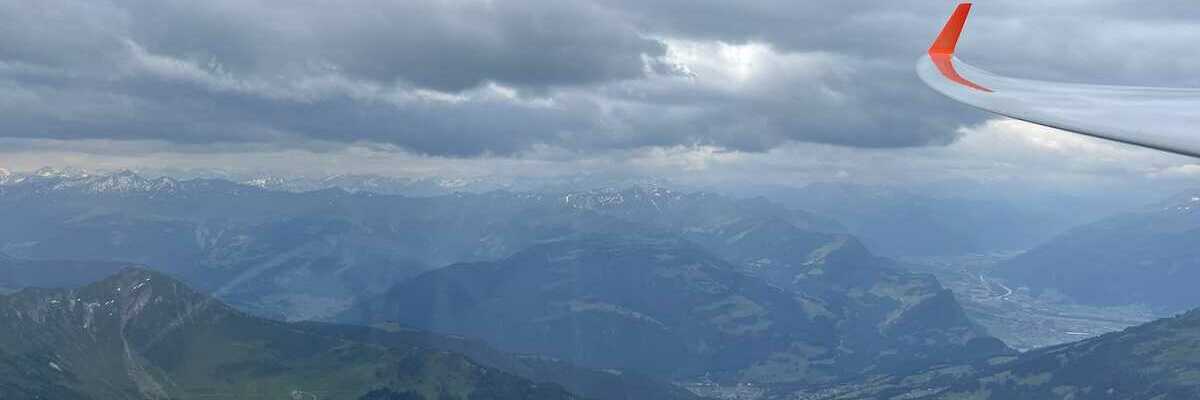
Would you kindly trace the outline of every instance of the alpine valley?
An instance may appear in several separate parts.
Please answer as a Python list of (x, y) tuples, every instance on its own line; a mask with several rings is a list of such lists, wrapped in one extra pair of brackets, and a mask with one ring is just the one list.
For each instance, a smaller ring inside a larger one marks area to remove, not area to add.
[[(912, 264), (878, 256), (837, 220), (760, 197), (743, 198), (643, 183), (616, 187), (444, 193), (413, 196), (334, 188), (304, 191), (210, 179), (149, 178), (127, 171), (110, 174), (44, 170), (29, 174), (6, 174), (0, 187), (0, 325), (1, 398), (311, 398), (384, 399), (498, 398), (687, 399), (708, 396), (723, 398), (953, 398), (957, 396), (1088, 396), (1104, 393), (1190, 393), (1190, 353), (1154, 349), (1187, 344), (1189, 315), (1061, 346), (1018, 353), (988, 333), (934, 275), (910, 271)], [(1094, 357), (1122, 357), (1124, 369), (1105, 372), (1109, 388), (1079, 382)], [(1179, 354), (1176, 366), (1148, 375), (1122, 375), (1167, 354)]]

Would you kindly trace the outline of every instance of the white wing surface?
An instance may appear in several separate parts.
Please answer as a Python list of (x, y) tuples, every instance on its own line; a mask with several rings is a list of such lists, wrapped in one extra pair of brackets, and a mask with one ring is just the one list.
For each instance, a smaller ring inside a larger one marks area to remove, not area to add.
[(960, 4), (926, 55), (919, 60), (917, 67), (918, 76), (929, 86), (952, 99), (996, 114), (1081, 134), (1200, 158), (1200, 89), (1106, 86), (1037, 81), (999, 76), (971, 66), (954, 57), (955, 47), (970, 10), (971, 3)]

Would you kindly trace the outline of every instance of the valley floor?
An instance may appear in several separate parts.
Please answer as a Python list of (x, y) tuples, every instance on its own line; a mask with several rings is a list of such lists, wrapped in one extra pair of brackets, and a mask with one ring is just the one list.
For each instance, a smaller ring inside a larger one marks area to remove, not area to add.
[(1001, 279), (994, 277), (993, 270), (1002, 261), (1017, 254), (1011, 253), (992, 253), (958, 256), (907, 258), (903, 260), (909, 269), (933, 274), (948, 288), (953, 291), (972, 319), (985, 327), (992, 334), (1012, 347), (1022, 351), (1058, 344), (1076, 341), (1133, 326), (1170, 315), (1144, 306), (1101, 307), (1076, 304), (1063, 297), (1050, 294), (1036, 295), (1026, 288), (1014, 287)]
[(704, 380), (695, 382), (679, 383), (683, 387), (695, 394), (708, 399), (723, 400), (758, 400), (764, 398), (767, 392), (765, 388), (748, 383), (744, 383), (733, 385), (722, 385), (709, 380)]

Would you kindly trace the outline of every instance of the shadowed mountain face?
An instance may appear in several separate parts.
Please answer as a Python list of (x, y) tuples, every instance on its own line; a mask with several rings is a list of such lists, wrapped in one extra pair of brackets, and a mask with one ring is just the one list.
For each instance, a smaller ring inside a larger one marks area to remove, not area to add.
[[(933, 362), (1005, 353), (1007, 349), (969, 324), (953, 299), (935, 286), (933, 293), (921, 293), (929, 287), (895, 285), (879, 281), (840, 297), (805, 293), (803, 283), (792, 288), (772, 285), (686, 241), (671, 238), (622, 236), (563, 241), (536, 246), (499, 262), (460, 264), (429, 272), (402, 284), (344, 314), (344, 321), (363, 323), (397, 322), (436, 331), (480, 337), (508, 351), (548, 354), (586, 366), (627, 369), (677, 377), (703, 375), (768, 382), (827, 382), (879, 369), (913, 368)], [(905, 294), (926, 299), (906, 308), (892, 299), (895, 293), (870, 293), (879, 288), (910, 292)], [(816, 262), (797, 274), (836, 265)], [(835, 281), (843, 272), (831, 271), (826, 276)]]
[(737, 273), (732, 267), (685, 243), (672, 240), (627, 241), (598, 239), (541, 245), (500, 262), (456, 265), (430, 273), (396, 287), (375, 301), (365, 303), (347, 315), (360, 321), (377, 316), (428, 329), (481, 337), (507, 350), (547, 354), (590, 366), (631, 368), (661, 374), (676, 372), (697, 374), (729, 364), (745, 366), (749, 361), (793, 345), (800, 347), (827, 347), (835, 343), (831, 323), (795, 311), (792, 295)]
[(1190, 191), (1138, 212), (1119, 215), (1075, 229), (999, 266), (1000, 273), (1020, 284), (1036, 289), (1053, 289), (1079, 302), (1100, 305), (1144, 304), (1171, 310), (1182, 310), (1200, 306), (1200, 293), (1193, 284), (1200, 280), (1200, 247), (1196, 244), (1200, 233), (1200, 195)]
[[(872, 255), (855, 237), (836, 233), (835, 227), (802, 213), (793, 215), (764, 200), (755, 199), (734, 203), (736, 207), (694, 207), (721, 203), (691, 202), (692, 207), (678, 207), (674, 197), (650, 191), (599, 191), (571, 196), (568, 203), (609, 216), (652, 227), (671, 236), (686, 239), (733, 270), (791, 294), (809, 319), (828, 320), (842, 349), (827, 377), (818, 373), (804, 379), (820, 380), (879, 370), (896, 370), (925, 364), (1007, 352), (1006, 346), (986, 334), (966, 317), (953, 295), (930, 276), (905, 272), (889, 260)], [(790, 382), (821, 367), (811, 368), (807, 356), (788, 352), (756, 360), (752, 366), (724, 375), (764, 382)], [(620, 237), (632, 237), (631, 231), (615, 231)], [(728, 371), (728, 366), (705, 371)], [(650, 264), (656, 262), (644, 260), (635, 262)]]
[(506, 373), (482, 367), (460, 355), (423, 349), (370, 346), (307, 332), (290, 325), (247, 316), (162, 275), (138, 269), (127, 269), (108, 279), (77, 289), (27, 289), (0, 299), (0, 398), (246, 398), (257, 397), (284, 398), (311, 393), (331, 398), (358, 398), (371, 392), (410, 396), (401, 398), (424, 399), (444, 398), (567, 399), (574, 397), (555, 385), (538, 385)]
[(809, 299), (815, 299), (836, 323), (841, 345), (855, 352), (843, 355), (843, 360), (882, 370), (907, 367), (915, 363), (963, 359), (985, 354), (1004, 353), (1005, 346), (985, 333), (968, 318), (950, 291), (942, 287), (932, 276), (907, 272), (896, 267), (893, 261), (872, 255), (855, 237), (808, 232), (772, 219), (735, 224), (696, 239), (744, 272)]
[(1001, 357), (981, 362), (937, 368), (910, 375), (882, 377), (830, 391), (813, 399), (868, 399), (891, 398), (920, 399), (1048, 399), (1192, 399), (1200, 397), (1200, 310), (1078, 342), (1031, 351), (1016, 357)]
[(601, 370), (583, 368), (561, 360), (537, 355), (517, 355), (500, 352), (482, 341), (456, 336), (438, 335), (423, 331), (395, 326), (379, 328), (309, 322), (301, 322), (294, 326), (309, 332), (364, 343), (403, 348), (425, 348), (462, 354), (483, 365), (505, 371), (536, 382), (548, 382), (561, 385), (571, 392), (590, 399), (634, 400), (641, 399), (682, 400), (699, 399), (695, 394), (673, 384), (631, 371), (607, 369)]

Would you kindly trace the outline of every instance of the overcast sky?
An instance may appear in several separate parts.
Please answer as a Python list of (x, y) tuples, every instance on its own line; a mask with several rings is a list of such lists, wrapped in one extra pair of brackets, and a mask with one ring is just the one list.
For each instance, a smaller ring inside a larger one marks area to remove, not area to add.
[[(92, 168), (220, 168), (309, 174), (372, 173), (399, 175), (531, 175), (609, 172), (650, 175), (704, 182), (756, 179), (768, 184), (819, 180), (892, 181), (951, 179), (1018, 179), (1035, 174), (1044, 179), (1162, 179), (1196, 181), (1200, 171), (1189, 159), (1082, 138), (993, 117), (952, 103), (920, 85), (912, 68), (953, 7), (954, 1), (634, 0), (206, 0), (0, 0), (0, 167), (21, 170), (50, 165)], [(1200, 86), (1200, 5), (1192, 1), (1066, 1), (1048, 5), (1025, 1), (978, 1), (959, 50), (963, 58), (999, 73), (1042, 79), (1164, 86)]]

